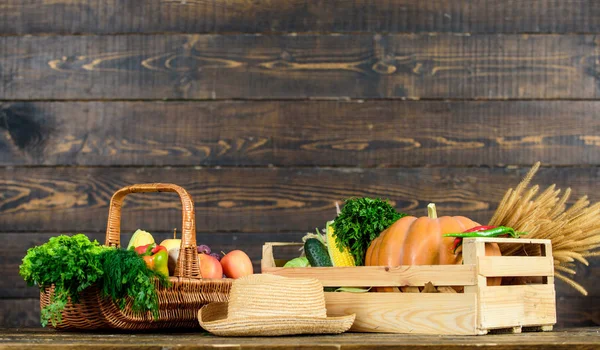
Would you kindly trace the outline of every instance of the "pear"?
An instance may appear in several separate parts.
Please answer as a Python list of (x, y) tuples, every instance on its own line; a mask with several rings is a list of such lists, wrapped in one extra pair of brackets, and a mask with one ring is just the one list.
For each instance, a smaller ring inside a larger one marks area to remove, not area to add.
[(131, 238), (127, 247), (128, 250), (133, 247), (133, 248), (141, 246), (155, 243), (155, 241), (151, 234), (149, 232), (139, 229), (137, 230), (136, 230)]

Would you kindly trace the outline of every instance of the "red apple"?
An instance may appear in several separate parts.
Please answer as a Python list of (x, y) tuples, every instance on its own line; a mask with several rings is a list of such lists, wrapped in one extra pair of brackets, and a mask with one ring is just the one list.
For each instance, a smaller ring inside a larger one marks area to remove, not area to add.
[(227, 277), (236, 279), (245, 276), (253, 274), (253, 266), (251, 261), (247, 254), (240, 250), (235, 250), (228, 253), (222, 258), (220, 262), (223, 268), (223, 272)]
[(198, 254), (200, 266), (200, 270), (202, 278), (213, 279), (221, 279), (223, 274), (223, 270), (221, 265), (219, 261), (215, 258), (209, 255), (205, 254)]

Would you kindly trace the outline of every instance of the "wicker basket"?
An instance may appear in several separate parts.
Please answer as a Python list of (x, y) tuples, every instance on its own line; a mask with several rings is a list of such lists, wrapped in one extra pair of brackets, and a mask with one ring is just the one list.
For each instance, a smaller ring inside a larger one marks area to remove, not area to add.
[[(232, 280), (228, 279), (209, 280), (201, 278), (196, 247), (196, 237), (195, 216), (193, 202), (187, 191), (177, 185), (157, 183), (153, 184), (138, 184), (122, 188), (113, 195), (110, 205), (105, 246), (120, 247), (120, 232), (121, 210), (124, 197), (129, 193), (152, 192), (176, 192), (180, 197), (182, 205), (182, 240), (180, 253), (173, 277), (169, 278), (172, 286), (168, 288), (157, 286), (157, 291), (159, 302), (159, 317), (155, 320), (150, 312), (134, 313), (128, 304), (122, 311), (110, 298), (103, 297), (97, 287), (93, 286), (83, 291), (79, 303), (67, 305), (62, 313), (62, 322), (55, 328), (60, 329), (96, 330), (106, 329), (145, 330), (163, 328), (198, 328), (197, 312), (203, 305), (213, 302), (227, 301)], [(53, 290), (50, 288), (41, 293), (40, 304), (42, 308), (48, 304)]]

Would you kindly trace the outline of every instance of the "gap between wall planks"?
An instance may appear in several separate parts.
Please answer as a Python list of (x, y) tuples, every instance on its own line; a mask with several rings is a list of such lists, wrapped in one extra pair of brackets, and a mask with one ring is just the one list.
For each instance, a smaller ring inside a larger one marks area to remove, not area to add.
[(81, 0), (37, 1), (0, 0), (0, 34), (32, 34), (59, 33), (68, 34), (91, 33), (145, 33), (168, 32), (202, 33), (223, 32), (263, 33), (276, 32), (331, 32), (354, 33), (387, 32), (528, 33), (590, 33), (600, 31), (600, 4), (593, 0), (537, 0), (517, 1), (481, 0), (470, 2), (459, 0), (439, 0), (423, 1), (401, 0), (289, 0), (267, 1), (226, 0), (216, 1), (190, 0), (185, 1), (151, 0), (144, 1), (126, 0), (87, 1)]
[(600, 108), (600, 101), (363, 101), (269, 101), (101, 102), (16, 102), (0, 103), (0, 160), (0, 165), (91, 166), (337, 166), (364, 167), (520, 165), (527, 167), (539, 160), (544, 166), (565, 165), (600, 165), (600, 118), (595, 114)]
[(3, 52), (0, 58), (0, 97), (5, 100), (140, 99), (252, 99), (363, 98), (386, 99), (598, 99), (598, 76), (596, 64), (599, 39), (594, 35), (475, 35), (467, 36), (414, 34), (380, 35), (365, 36), (347, 35), (161, 35), (73, 36), (0, 36), (0, 46)]

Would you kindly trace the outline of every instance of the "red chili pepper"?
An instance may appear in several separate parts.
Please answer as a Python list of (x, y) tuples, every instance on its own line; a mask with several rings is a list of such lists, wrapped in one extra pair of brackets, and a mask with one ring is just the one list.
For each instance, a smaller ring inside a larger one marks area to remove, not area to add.
[(471, 232), (476, 232), (483, 231), (495, 228), (498, 226), (476, 226), (472, 228), (467, 230), (463, 231), (464, 233)]
[(461, 244), (462, 242), (462, 238), (458, 237), (457, 236), (454, 240), (453, 244), (451, 248), (451, 249), (454, 255), (456, 252), (456, 251)]
[[(498, 226), (489, 226), (479, 225), (481, 226), (476, 226), (467, 230), (463, 231), (463, 233), (475, 232), (479, 232), (495, 228)], [(451, 248), (452, 252), (455, 254), (456, 251), (461, 244), (463, 239), (459, 237), (455, 238), (455, 239)]]

